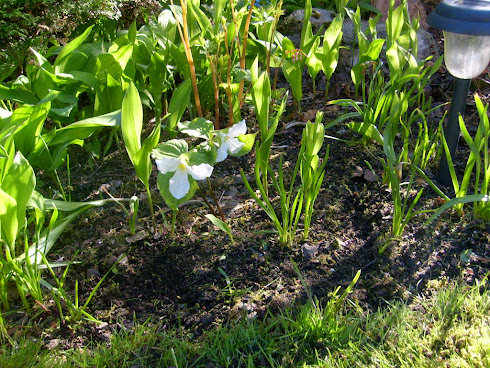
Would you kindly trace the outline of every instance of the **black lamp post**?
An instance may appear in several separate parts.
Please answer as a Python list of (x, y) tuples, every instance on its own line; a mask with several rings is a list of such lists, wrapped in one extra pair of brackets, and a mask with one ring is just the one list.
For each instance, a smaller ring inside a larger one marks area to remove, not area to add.
[[(447, 122), (445, 128), (445, 136), (452, 159), (457, 148), (460, 131), (459, 124), (459, 115), (464, 115), (466, 100), (471, 80), (484, 72), (490, 61), (490, 0), (443, 0), (429, 16), (428, 23), (432, 27), (443, 30), (444, 36), (444, 56), (447, 69), (455, 78), (454, 89)], [(447, 159), (444, 153), (440, 163), (438, 175), (438, 181), (445, 186), (449, 186), (451, 181)]]

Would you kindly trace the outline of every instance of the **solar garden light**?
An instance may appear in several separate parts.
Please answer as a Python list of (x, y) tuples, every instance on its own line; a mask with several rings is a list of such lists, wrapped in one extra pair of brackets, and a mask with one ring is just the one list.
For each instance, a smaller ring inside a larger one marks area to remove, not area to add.
[[(428, 24), (433, 27), (442, 30), (444, 35), (444, 54), (445, 64), (449, 72), (455, 77), (454, 88), (447, 122), (444, 131), (450, 154), (453, 159), (457, 146), (460, 132), (459, 123), (459, 114), (464, 115), (465, 106), (471, 80), (484, 72), (490, 61), (490, 0), (443, 0), (430, 15), (428, 19)], [(440, 163), (437, 179), (442, 185), (449, 186), (451, 181), (447, 159), (444, 153)]]

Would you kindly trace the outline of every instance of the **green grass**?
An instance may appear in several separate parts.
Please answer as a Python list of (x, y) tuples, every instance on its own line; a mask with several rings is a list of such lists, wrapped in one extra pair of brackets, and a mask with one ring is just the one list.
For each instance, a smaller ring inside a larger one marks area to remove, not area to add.
[(20, 339), (19, 346), (15, 348), (5, 345), (0, 349), (0, 366), (5, 368), (16, 367), (188, 367), (415, 367), (490, 367), (490, 297), (486, 281), (472, 286), (445, 280), (429, 284), (430, 295), (413, 297), (411, 303), (393, 302), (375, 312), (364, 311), (351, 300), (335, 296), (323, 306), (312, 298), (303, 306), (274, 315), (268, 314), (262, 321), (242, 319), (237, 323), (221, 327), (196, 338), (182, 330), (163, 330), (160, 324), (145, 323), (137, 326), (130, 332), (118, 332), (113, 334), (110, 344), (93, 344), (82, 349), (46, 351), (41, 342), (30, 339)]

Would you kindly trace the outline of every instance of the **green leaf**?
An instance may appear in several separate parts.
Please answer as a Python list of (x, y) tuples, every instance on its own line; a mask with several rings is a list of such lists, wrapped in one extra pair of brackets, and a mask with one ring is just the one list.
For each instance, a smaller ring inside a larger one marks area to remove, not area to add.
[(29, 104), (32, 105), (36, 104), (39, 100), (35, 95), (27, 91), (23, 90), (9, 88), (5, 86), (0, 84), (0, 100), (10, 100), (18, 102), (25, 104)]
[(285, 77), (290, 84), (292, 91), (293, 96), (298, 103), (302, 100), (302, 63), (295, 63), (290, 61), (286, 59), (283, 63), (282, 71), (283, 71)]
[(269, 128), (269, 114), (271, 94), (271, 90), (270, 79), (267, 73), (263, 71), (259, 76), (258, 71), (258, 58), (256, 58), (252, 67), (252, 74), (251, 72), (252, 84), (251, 95), (260, 129), (262, 140)]
[(32, 106), (26, 105), (16, 109), (11, 118), (11, 124), (15, 124), (20, 126), (15, 133), (15, 141), (16, 149), (20, 150), (26, 157), (33, 151), (37, 141), (40, 137), (41, 131), (43, 127), (51, 106), (50, 102), (46, 103)]
[(453, 198), (440, 207), (423, 225), (427, 225), (434, 221), (438, 217), (444, 212), (448, 209), (457, 205), (466, 203), (475, 202), (489, 202), (489, 196), (485, 194), (473, 194), (475, 195), (470, 195), (462, 197)]
[(49, 139), (45, 136), (42, 137), (48, 141), (49, 146), (53, 146), (66, 143), (75, 139), (86, 139), (88, 138), (100, 129), (104, 127), (113, 127), (121, 125), (121, 109), (107, 114), (94, 117), (76, 122), (56, 131), (53, 138)]
[(17, 204), (16, 200), (11, 196), (0, 188), (0, 215), (6, 214), (8, 210), (15, 207)]
[(177, 199), (170, 193), (169, 188), (169, 181), (173, 176), (175, 172), (171, 172), (164, 174), (159, 172), (157, 178), (157, 185), (162, 196), (165, 202), (173, 211), (177, 211), (179, 206), (188, 201), (192, 198), (195, 193), (197, 189), (197, 184), (195, 180), (188, 174), (188, 179), (190, 183), (190, 188), (188, 193), (182, 199)]
[(17, 238), (18, 233), (24, 225), (24, 220), (26, 216), (26, 208), (35, 186), (36, 180), (34, 172), (29, 163), (19, 151), (15, 156), (12, 162), (4, 176), (1, 184), (2, 190), (16, 201), (16, 205), (8, 208), (4, 214), (0, 216), (0, 220), (2, 236), (9, 245), (13, 245)]
[(197, 117), (191, 121), (179, 122), (177, 126), (180, 132), (192, 137), (208, 139), (214, 127), (212, 122), (201, 117)]
[(191, 166), (200, 164), (205, 163), (210, 165), (214, 165), (216, 161), (216, 150), (212, 150), (209, 145), (204, 145), (204, 147), (200, 146), (196, 147), (201, 150), (193, 150), (189, 151), (188, 155), (189, 159), (189, 163)]
[(209, 219), (214, 225), (227, 234), (230, 238), (233, 243), (234, 241), (234, 240), (230, 227), (223, 221), (212, 214), (206, 214), (205, 217)]
[(130, 26), (128, 30), (127, 36), (129, 43), (134, 44), (136, 41), (137, 30), (136, 25), (136, 21), (133, 21)]
[(356, 122), (351, 122), (347, 124), (348, 127), (357, 133), (362, 135), (369, 139), (371, 139), (377, 142), (378, 144), (383, 145), (384, 138), (383, 137), (380, 133), (376, 126), (370, 123)]
[(143, 142), (142, 147), (138, 153), (138, 165), (135, 167), (137, 176), (143, 183), (147, 188), (149, 185), (149, 179), (151, 175), (152, 165), (150, 157), (153, 148), (157, 145), (160, 138), (161, 129), (161, 125), (159, 122), (154, 128), (150, 134)]
[(84, 43), (86, 39), (92, 30), (94, 26), (95, 25), (92, 25), (87, 28), (83, 33), (72, 41), (65, 45), (57, 57), (54, 66), (58, 66), (63, 60), (66, 57)]
[(309, 157), (310, 156), (317, 155), (323, 145), (324, 137), (324, 128), (323, 124), (315, 122), (316, 123), (307, 122), (306, 126), (303, 133), (303, 138), (305, 146), (305, 155)]
[(313, 35), (312, 31), (312, 27), (310, 19), (312, 15), (312, 5), (311, 0), (306, 0), (305, 3), (304, 13), (303, 24), (301, 35), (300, 44), (300, 48), (303, 49), (306, 44), (310, 39)]
[(238, 157), (246, 154), (250, 152), (254, 145), (257, 133), (252, 133), (254, 134), (247, 134), (238, 136), (238, 140), (245, 144), (244, 145), (240, 150), (240, 151), (235, 154), (231, 154), (231, 156), (235, 156)]
[(141, 102), (138, 91), (133, 82), (130, 82), (122, 103), (121, 120), (121, 125), (122, 133), (126, 148), (130, 158), (134, 165), (137, 165), (137, 154), (141, 147), (141, 135), (143, 123), (143, 111)]
[(173, 130), (177, 125), (185, 111), (189, 103), (192, 90), (191, 79), (186, 79), (175, 89), (172, 95), (169, 106), (168, 111), (169, 115), (167, 119), (167, 130)]
[(106, 97), (107, 97), (109, 109), (113, 111), (117, 110), (121, 108), (124, 97), (124, 93), (123, 89), (122, 78), (118, 80), (114, 79), (110, 74), (107, 74), (107, 84), (104, 92)]
[(179, 156), (188, 152), (188, 146), (185, 140), (179, 139), (174, 139), (160, 144), (155, 147), (152, 152), (153, 159), (159, 159), (165, 157), (163, 156), (168, 156), (178, 158)]
[[(73, 221), (84, 212), (91, 208), (101, 206), (115, 201), (114, 199), (110, 199), (87, 202), (68, 202), (56, 200), (45, 199), (45, 209), (59, 211), (70, 212), (68, 215), (57, 221), (54, 224), (43, 231), (38, 242), (31, 245), (28, 250), (27, 254), (23, 252), (18, 258), (17, 256), (16, 261), (22, 261), (25, 259), (26, 255), (30, 257), (31, 262), (33, 263), (37, 260), (38, 263), (42, 262), (42, 258), (41, 253), (45, 255), (49, 253), (56, 241), (67, 227)], [(116, 199), (119, 201), (126, 201), (126, 199)]]

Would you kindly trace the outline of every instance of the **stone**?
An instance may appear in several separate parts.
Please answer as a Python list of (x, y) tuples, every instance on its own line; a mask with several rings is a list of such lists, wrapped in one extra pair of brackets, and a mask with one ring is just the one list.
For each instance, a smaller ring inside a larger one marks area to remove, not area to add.
[[(425, 29), (429, 28), (428, 27), (427, 20), (427, 14), (423, 5), (419, 0), (407, 0), (409, 14), (412, 19), (416, 17), (420, 19), (420, 26)], [(382, 14), (380, 20), (384, 22), (387, 18), (388, 13), (390, 5), (390, 0), (372, 0), (371, 5), (378, 9)], [(400, 6), (401, 2), (400, 0), (395, 0), (395, 7)]]
[[(298, 48), (301, 40), (301, 34), (303, 26), (304, 13), (305, 9), (298, 9), (291, 14), (279, 23), (278, 29), (282, 34), (287, 36)], [(312, 30), (314, 34), (318, 32), (323, 25), (325, 30), (328, 27), (335, 17), (335, 13), (329, 10), (317, 8), (312, 8), (312, 15), (310, 18), (310, 22), (312, 26)]]
[(317, 253), (319, 248), (319, 244), (310, 245), (305, 243), (302, 247), (302, 253), (304, 257), (305, 258), (310, 260), (314, 258), (315, 257)]
[[(299, 9), (292, 13), (281, 22), (278, 28), (280, 32), (291, 40), (296, 47), (300, 47), (301, 33), (304, 15), (304, 9)], [(432, 55), (437, 59), (439, 56), (438, 47), (432, 35), (422, 27), (417, 30), (418, 44), (418, 60), (421, 61)], [(323, 9), (313, 8), (312, 13), (311, 21), (313, 33), (316, 33), (322, 25), (326, 29), (336, 16), (334, 12)], [(357, 44), (355, 34), (353, 21), (348, 17), (345, 17), (342, 30), (343, 34), (342, 45), (352, 48)], [(348, 68), (352, 67), (352, 50), (341, 49), (341, 59), (339, 62), (339, 66), (343, 65)], [(386, 24), (380, 21), (376, 26), (376, 30), (379, 38), (387, 38)], [(366, 32), (370, 23), (366, 20), (361, 20), (361, 29)]]
[[(280, 32), (286, 34), (290, 35), (299, 33), (300, 37), (301, 35), (305, 9), (298, 9), (292, 13), (281, 22), (278, 28)], [(322, 26), (326, 29), (333, 20), (337, 14), (329, 10), (317, 8), (312, 8), (312, 15), (310, 21), (312, 28), (313, 33), (316, 33)]]
[(96, 278), (101, 276), (100, 272), (96, 269), (95, 268), (91, 268), (87, 270), (86, 273), (87, 278), (90, 278), (94, 277)]
[[(418, 61), (424, 60), (430, 56), (434, 56), (434, 58), (438, 58), (439, 54), (437, 45), (433, 37), (429, 32), (422, 28), (417, 29), (418, 49)], [(342, 27), (343, 35), (342, 44), (351, 47), (357, 45), (354, 35), (354, 25), (351, 19), (346, 18)], [(387, 35), (385, 23), (378, 23), (376, 27), (378, 38), (386, 39)], [(366, 32), (368, 28), (368, 21), (361, 20), (361, 29)]]

